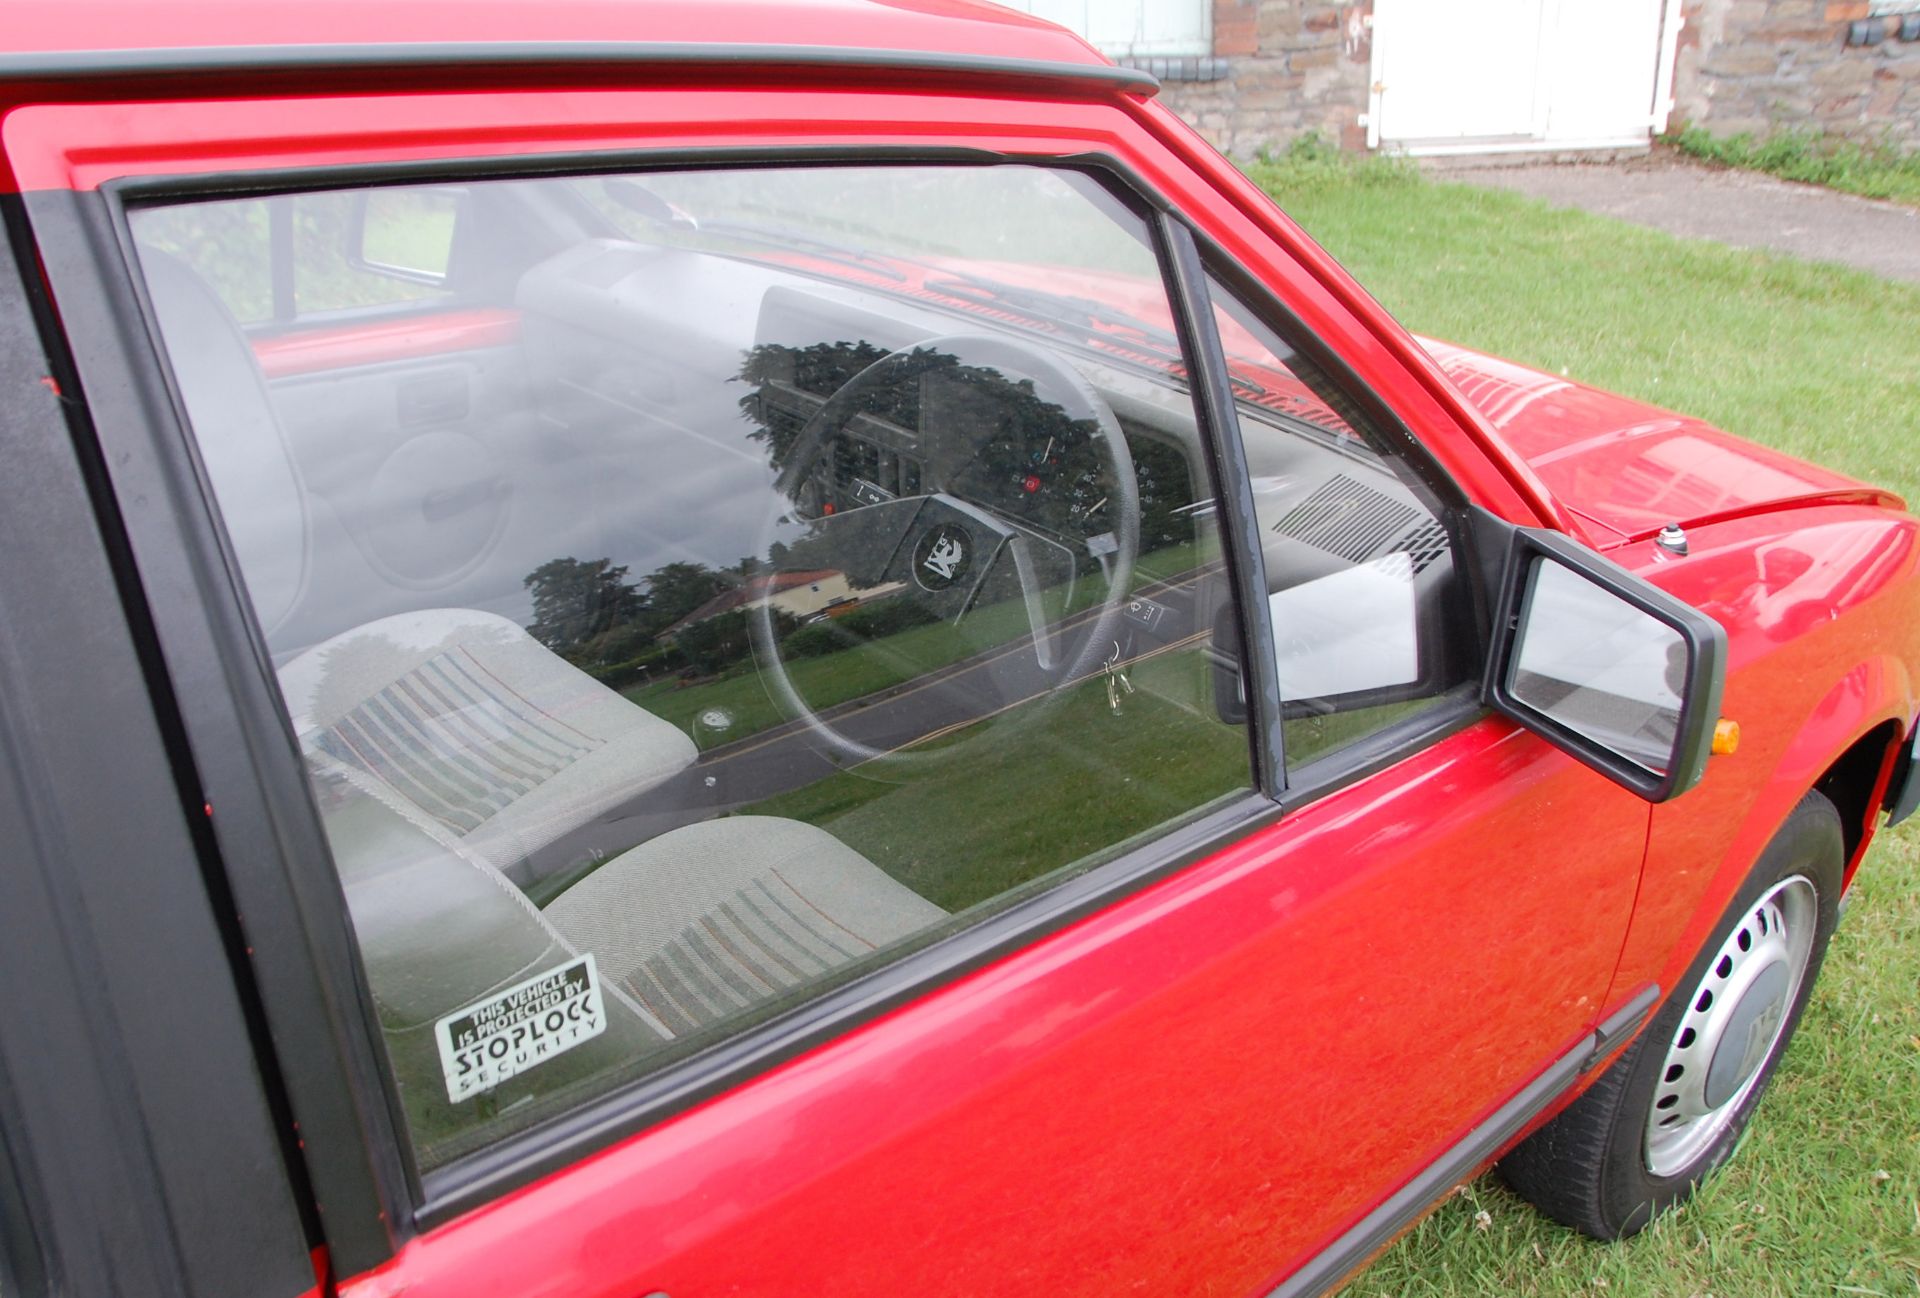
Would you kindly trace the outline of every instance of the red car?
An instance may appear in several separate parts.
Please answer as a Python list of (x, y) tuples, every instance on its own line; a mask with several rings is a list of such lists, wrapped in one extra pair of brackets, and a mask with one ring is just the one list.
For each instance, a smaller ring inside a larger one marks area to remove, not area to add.
[(1896, 497), (1669, 413), (1405, 333), (1241, 175), (1154, 100), (1154, 83), (1034, 19), (960, 2), (133, 4), (12, 7), (0, 75), (8, 263), (0, 274), (0, 436), (11, 490), (0, 524), (0, 830), (12, 852), (0, 886), (0, 1290), (7, 1294), (506, 1295), (1321, 1294), (1489, 1162), (1552, 1217), (1603, 1238), (1635, 1232), (1730, 1154), (1804, 1005), (1852, 873), (1878, 826), (1920, 801), (1916, 523)]

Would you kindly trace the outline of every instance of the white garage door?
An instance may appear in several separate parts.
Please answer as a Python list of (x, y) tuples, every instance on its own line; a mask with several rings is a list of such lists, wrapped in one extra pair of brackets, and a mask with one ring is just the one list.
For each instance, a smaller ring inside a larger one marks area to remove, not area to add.
[(1422, 154), (1645, 145), (1654, 129), (1662, 129), (1671, 86), (1673, 47), (1679, 24), (1679, 0), (1376, 0), (1374, 14), (1374, 90), (1370, 111), (1370, 142)]

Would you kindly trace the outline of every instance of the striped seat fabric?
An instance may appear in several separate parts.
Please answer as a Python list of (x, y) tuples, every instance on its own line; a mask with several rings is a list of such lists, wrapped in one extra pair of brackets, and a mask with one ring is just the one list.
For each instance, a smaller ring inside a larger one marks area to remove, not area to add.
[(365, 624), (308, 650), (280, 671), (280, 682), (308, 759), (342, 769), (367, 791), (441, 842), (471, 852), (524, 888), (530, 881), (527, 859), (542, 847), (644, 793), (692, 764), (698, 753), (690, 738), (553, 654), (512, 621), (489, 613), (454, 609), (402, 614)]
[(606, 742), (584, 733), (546, 712), (491, 674), (464, 645), (432, 657), (399, 677), (312, 738), (314, 745), (338, 761), (386, 783), (451, 832), (464, 836)]
[(491, 1130), (449, 1097), (432, 1031), (435, 1021), (580, 954), (593, 954), (610, 1019), (605, 1034), (500, 1084), (489, 1096), (507, 1125), (534, 1120), (539, 1104), (739, 1016), (803, 994), (862, 957), (945, 921), (948, 916), (822, 830), (794, 820), (738, 815), (674, 829), (615, 855), (540, 911), (512, 875), (527, 854), (691, 765), (695, 747), (682, 733), (559, 659), (506, 619), (467, 610), (433, 610), (370, 623), (308, 651), (281, 671), (281, 682), (310, 768), (405, 1109), (417, 1140), (437, 1159), (453, 1157)]
[(879, 945), (816, 909), (776, 868), (723, 899), (653, 956), (635, 965), (622, 981), (623, 988), (677, 1036), (697, 1030), (741, 1010), (816, 979)]
[(675, 1036), (685, 1035), (817, 981), (845, 964), (947, 919), (947, 913), (894, 880), (825, 831), (791, 819), (738, 815), (681, 828), (629, 850), (568, 890), (546, 908), (545, 916), (572, 944), (594, 952), (604, 975)]

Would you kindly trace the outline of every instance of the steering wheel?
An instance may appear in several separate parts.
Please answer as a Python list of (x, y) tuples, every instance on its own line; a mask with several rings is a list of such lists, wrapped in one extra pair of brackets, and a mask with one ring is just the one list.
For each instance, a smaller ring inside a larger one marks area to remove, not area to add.
[[(808, 420), (785, 453), (774, 488), (781, 499), (801, 506), (818, 464), (860, 413), (886, 409), (886, 394), (919, 389), (925, 376), (948, 370), (956, 383), (996, 389), (1056, 409), (1081, 429), (1100, 460), (1106, 530), (1071, 547), (1028, 526), (988, 500), (966, 499), (947, 489), (941, 464), (971, 463), (984, 446), (970, 443), (959, 458), (950, 446), (929, 446), (930, 478), (923, 495), (892, 497), (882, 491), (850, 508), (823, 507), (817, 519), (790, 513), (770, 519), (761, 549), (766, 554), (780, 527), (802, 522), (812, 530), (800, 547), (810, 567), (838, 570), (868, 588), (900, 582), (944, 620), (956, 624), (974, 608), (990, 575), (1010, 567), (1025, 611), (1033, 688), (1014, 708), (994, 701), (974, 708), (946, 700), (959, 719), (933, 729), (936, 735), (1009, 711), (1011, 723), (1024, 726), (1075, 683), (1103, 666), (1117, 647), (1140, 536), (1140, 506), (1134, 467), (1122, 430), (1110, 407), (1077, 370), (1041, 346), (994, 334), (940, 335), (885, 355), (847, 380)], [(945, 761), (961, 744), (934, 751), (906, 751), (928, 734), (916, 734), (891, 747), (876, 747), (847, 733), (834, 708), (823, 716), (797, 690), (783, 654), (772, 599), (760, 599), (750, 607), (749, 630), (764, 677), (777, 703), (833, 753), (856, 764), (885, 759), (893, 766), (926, 766)], [(1063, 566), (1070, 583), (1081, 567), (1097, 567), (1105, 586), (1097, 602), (1071, 615), (1049, 619), (1045, 606), (1046, 577)], [(921, 417), (922, 444), (957, 435), (958, 430), (930, 428)], [(926, 676), (961, 677), (978, 655)]]

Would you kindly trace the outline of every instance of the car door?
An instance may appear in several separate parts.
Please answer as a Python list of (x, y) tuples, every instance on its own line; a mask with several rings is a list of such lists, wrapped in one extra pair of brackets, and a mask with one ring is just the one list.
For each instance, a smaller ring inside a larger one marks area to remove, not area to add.
[[(1644, 849), (1647, 804), (1480, 704), (1486, 612), (1500, 580), (1470, 497), (1447, 471), (1462, 440), (1425, 406), (1403, 415), (1236, 256), (1157, 207), (1151, 182), (1183, 165), (1119, 109), (1060, 111), (1055, 145), (1035, 149), (1018, 103), (957, 100), (981, 143), (1027, 141), (1001, 166), (931, 159), (912, 145), (721, 168), (555, 167), (494, 180), (515, 210), (615, 203), (638, 217), (499, 274), (499, 305), (538, 315), (514, 357), (533, 408), (561, 428), (517, 473), (562, 481), (580, 516), (551, 518), (552, 547), (486, 553), (492, 593), (455, 609), (322, 576), (324, 531), (251, 349), (212, 289), (151, 235), (154, 223), (235, 200), (187, 180), (27, 198), (221, 833), (343, 1293), (1104, 1293), (1143, 1281), (1173, 1291), (1308, 1290), (1338, 1277), (1538, 1112), (1591, 1060)], [(726, 872), (771, 851), (828, 880), (808, 887)], [(281, 173), (282, 187), (350, 196), (367, 182), (342, 170)], [(54, 113), (9, 137), (67, 150), (85, 119)], [(524, 1051), (490, 1024), (540, 1025), (557, 1008), (556, 1039)], [(811, 226), (751, 226), (738, 213), (773, 202)], [(927, 100), (897, 96), (890, 121), (932, 120)], [(734, 523), (741, 501), (778, 500), (767, 521)], [(756, 107), (804, 119), (812, 103), (773, 95)], [(478, 184), (454, 165), (402, 185)], [(546, 104), (491, 104), (533, 129)], [(858, 216), (869, 244), (824, 237)], [(331, 130), (323, 102), (300, 127)]]

